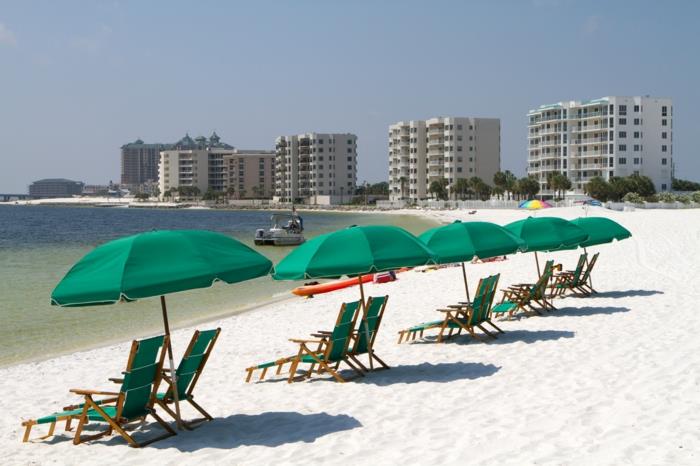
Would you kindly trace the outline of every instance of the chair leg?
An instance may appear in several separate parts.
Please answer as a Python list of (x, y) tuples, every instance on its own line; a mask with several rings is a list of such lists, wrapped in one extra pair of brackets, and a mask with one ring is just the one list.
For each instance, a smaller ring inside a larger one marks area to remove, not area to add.
[(33, 421), (27, 421), (22, 424), (25, 426), (25, 431), (24, 433), (22, 442), (28, 442), (30, 434), (32, 428), (36, 423), (36, 422), (32, 420)]
[(489, 319), (488, 319), (484, 321), (494, 328), (500, 333), (505, 333), (504, 331), (497, 326)]

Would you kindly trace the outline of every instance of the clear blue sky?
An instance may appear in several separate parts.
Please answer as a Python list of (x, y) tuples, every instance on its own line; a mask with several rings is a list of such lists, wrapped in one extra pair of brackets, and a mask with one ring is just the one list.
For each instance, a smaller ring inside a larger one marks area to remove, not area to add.
[(526, 157), (526, 112), (539, 104), (612, 95), (654, 95), (674, 98), (674, 155), (678, 177), (700, 180), (700, 150), (695, 143), (700, 133), (700, 2), (531, 0), (515, 1), (248, 1), (242, 2), (190, 1), (0, 1), (0, 192), (25, 192), (30, 181), (44, 177), (66, 177), (97, 184), (119, 179), (119, 146), (137, 138), (155, 142), (172, 142), (188, 132), (193, 136), (217, 130), (223, 140), (241, 148), (272, 148), (276, 135), (309, 131), (357, 133), (360, 180), (376, 181), (387, 179), (387, 126), (395, 121), (444, 115), (498, 117), (502, 120), (502, 166), (523, 175)]

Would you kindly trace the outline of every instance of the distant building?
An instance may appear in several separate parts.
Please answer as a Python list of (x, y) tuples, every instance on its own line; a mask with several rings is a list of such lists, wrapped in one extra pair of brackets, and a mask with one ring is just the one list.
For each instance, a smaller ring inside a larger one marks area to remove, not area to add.
[(29, 193), (31, 197), (38, 198), (54, 198), (69, 197), (82, 194), (84, 183), (61, 178), (57, 178), (55, 179), (44, 179), (33, 182), (29, 187)]
[(224, 170), (224, 191), (228, 193), (231, 188), (234, 198), (240, 199), (245, 198), (271, 198), (274, 194), (275, 151), (243, 150), (236, 149), (234, 152), (223, 156)]
[(588, 101), (570, 101), (541, 106), (528, 112), (528, 174), (537, 178), (541, 187), (541, 194), (546, 196), (555, 194), (548, 184), (548, 176), (554, 173), (564, 173), (572, 183), (574, 194), (582, 194), (589, 179), (599, 176), (607, 180), (613, 177), (637, 174), (647, 176), (653, 181), (657, 191), (667, 191), (671, 190), (673, 159), (673, 111), (672, 100), (667, 98), (610, 96)]
[(275, 194), (273, 199), (282, 202), (303, 202), (311, 204), (335, 204), (349, 201), (355, 190), (357, 178), (357, 136), (349, 133), (336, 133), (330, 134), (312, 133), (278, 137), (276, 141), (275, 182)]
[(154, 143), (150, 144), (144, 143), (140, 138), (135, 141), (121, 146), (121, 185), (133, 191), (146, 191), (158, 181), (158, 169), (161, 151), (166, 150), (173, 145), (167, 144)]
[(239, 151), (231, 145), (222, 142), (217, 134), (213, 133), (208, 139), (202, 136), (192, 139), (188, 134), (166, 150), (161, 151), (159, 166), (159, 188), (161, 199), (167, 191), (184, 187), (198, 188), (201, 195), (207, 191), (226, 192), (229, 187), (233, 187), (234, 197), (262, 198), (271, 196), (274, 170), (274, 152), (253, 150)]
[(438, 117), (426, 120), (401, 121), (389, 127), (389, 191), (391, 200), (409, 200), (413, 202), (431, 196), (429, 191), (431, 182), (445, 180), (450, 194), (457, 180), (478, 177), (488, 184), (492, 184), (494, 174), (500, 170), (500, 120), (492, 118), (452, 117)]

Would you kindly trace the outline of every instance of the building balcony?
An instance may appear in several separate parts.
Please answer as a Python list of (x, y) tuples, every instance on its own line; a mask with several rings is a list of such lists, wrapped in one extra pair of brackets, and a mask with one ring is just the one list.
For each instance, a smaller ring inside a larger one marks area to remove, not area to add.
[(585, 126), (580, 126), (582, 127), (574, 126), (570, 129), (572, 133), (579, 133), (593, 131), (605, 131), (609, 129), (608, 125), (589, 125)]
[(561, 141), (557, 140), (557, 141), (550, 140), (548, 141), (542, 141), (539, 143), (539, 147), (558, 146), (559, 146), (563, 144)]
[(593, 138), (577, 139), (571, 140), (571, 144), (574, 145), (583, 145), (594, 144), (607, 143), (608, 139), (607, 138), (597, 137), (598, 138)]
[(591, 150), (593, 151), (588, 151), (573, 153), (571, 155), (572, 157), (581, 158), (596, 157), (607, 156), (608, 154), (601, 150)]
[(602, 170), (607, 168), (607, 164), (603, 163), (592, 163), (590, 164), (583, 164), (576, 166), (570, 166), (569, 169), (571, 171), (598, 170)]

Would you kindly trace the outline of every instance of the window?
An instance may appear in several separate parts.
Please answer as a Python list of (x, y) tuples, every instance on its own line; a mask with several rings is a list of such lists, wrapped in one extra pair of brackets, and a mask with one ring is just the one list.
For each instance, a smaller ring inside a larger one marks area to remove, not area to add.
[(457, 151), (460, 152), (462, 151), (462, 146), (457, 146)]
[(457, 172), (460, 173), (462, 172), (462, 167), (457, 167)]
[(663, 140), (664, 139), (667, 139), (667, 132), (662, 132), (661, 136)]
[(667, 106), (662, 106), (661, 110), (662, 114), (662, 117), (666, 117), (667, 115)]
[(661, 164), (663, 165), (667, 165), (667, 158), (662, 158), (661, 160)]
[(609, 167), (613, 167), (614, 165), (614, 157), (610, 157), (609, 160)]
[(352, 166), (351, 165), (347, 165), (347, 169), (350, 170), (352, 170)]
[(473, 146), (470, 146), (469, 149), (470, 152), (473, 152)]
[(633, 148), (633, 150), (637, 152), (640, 151), (640, 145), (636, 144), (635, 144)]
[(615, 105), (611, 104), (609, 106), (609, 113), (612, 115), (614, 112), (614, 106)]
[(619, 118), (618, 123), (621, 125), (626, 125), (627, 123), (626, 118)]
[(318, 148), (318, 152), (320, 153), (324, 152), (324, 149), (322, 148)]
[(352, 148), (347, 148), (347, 153), (352, 153)]
[(324, 140), (322, 139), (318, 139), (318, 143), (321, 144), (325, 143), (324, 142)]
[(638, 105), (634, 105), (634, 112), (636, 113), (640, 112), (640, 106)]
[(457, 157), (457, 162), (459, 162), (459, 163), (463, 162), (463, 157), (459, 156), (461, 157)]
[(618, 158), (618, 164), (621, 165), (625, 165), (626, 163), (626, 158), (622, 157)]
[(640, 132), (636, 131), (635, 131), (633, 135), (635, 139), (636, 137), (637, 139), (640, 138)]
[(457, 136), (457, 141), (462, 141), (463, 139), (464, 138), (460, 135)]
[(459, 124), (458, 123), (457, 128), (458, 130), (462, 130), (463, 129), (463, 125)]
[(619, 136), (621, 138), (626, 138), (627, 134), (626, 135), (626, 131), (619, 131), (618, 137)]
[(640, 158), (635, 158), (634, 157), (633, 162), (635, 165), (639, 165), (640, 161)]
[(660, 185), (662, 186), (662, 191), (666, 191), (667, 189), (667, 185), (665, 184)]
[(353, 144), (353, 140), (352, 139), (348, 139), (347, 142), (348, 145), (352, 145)]
[(661, 147), (661, 151), (663, 152), (667, 152), (667, 145), (662, 145)]
[(618, 108), (618, 114), (621, 115), (626, 115), (627, 113), (627, 109), (626, 105), (619, 105)]
[(662, 126), (667, 126), (667, 121), (666, 119), (662, 119)]
[(347, 157), (347, 161), (350, 162), (352, 161), (352, 157), (348, 156), (350, 157)]
[(625, 144), (621, 144), (618, 146), (618, 150), (621, 151), (626, 151), (626, 146)]
[(470, 131), (473, 130), (473, 125), (469, 125), (469, 129)]

